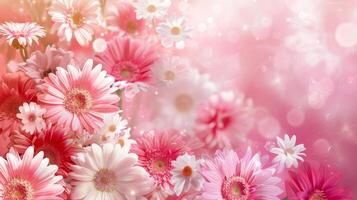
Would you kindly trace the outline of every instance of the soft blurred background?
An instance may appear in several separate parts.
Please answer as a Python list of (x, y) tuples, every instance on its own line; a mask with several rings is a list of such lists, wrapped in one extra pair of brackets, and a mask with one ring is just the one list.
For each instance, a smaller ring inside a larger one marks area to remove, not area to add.
[[(170, 14), (175, 15), (175, 11), (183, 13), (192, 29), (192, 39), (188, 41), (184, 50), (177, 50), (177, 54), (187, 58), (200, 72), (209, 74), (212, 81), (222, 90), (233, 90), (240, 93), (251, 99), (255, 107), (254, 124), (246, 139), (247, 144), (260, 151), (265, 151), (270, 142), (274, 142), (276, 137), (288, 133), (297, 135), (298, 142), (304, 144), (307, 149), (307, 159), (327, 163), (342, 172), (343, 184), (351, 188), (357, 199), (357, 174), (355, 169), (357, 165), (356, 155), (357, 151), (357, 0), (180, 0), (175, 0), (175, 7)], [(23, 22), (32, 19), (26, 8), (32, 4), (48, 3), (48, 0), (27, 1), (19, 0), (0, 0), (0, 22), (10, 21)], [(6, 47), (5, 40), (0, 40), (0, 73), (4, 73), (15, 57), (14, 53)], [(141, 124), (142, 119), (150, 117), (140, 110), (133, 129), (139, 131), (153, 125)], [(149, 107), (155, 110), (155, 105), (150, 100), (156, 93), (141, 95), (141, 107)], [(83, 56), (92, 57), (92, 49), (89, 45)], [(139, 100), (135, 99), (127, 104), (136, 104)]]

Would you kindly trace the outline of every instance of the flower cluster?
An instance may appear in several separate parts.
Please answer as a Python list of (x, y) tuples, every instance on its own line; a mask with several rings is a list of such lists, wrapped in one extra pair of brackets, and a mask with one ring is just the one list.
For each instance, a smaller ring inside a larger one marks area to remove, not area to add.
[[(309, 157), (299, 135), (285, 135), (265, 145), (252, 143), (250, 134), (254, 134), (256, 123), (261, 114), (249, 96), (219, 83), (182, 52), (190, 43), (192, 30), (185, 14), (180, 12), (173, 0), (137, 0), (133, 2), (102, 0), (51, 0), (42, 14), (46, 20), (22, 23), (6, 22), (0, 25), (0, 35), (8, 42), (8, 47), (18, 51), (22, 59), (14, 57), (16, 68), (0, 76), (0, 128), (1, 144), (7, 151), (0, 159), (0, 199), (9, 200), (71, 199), (75, 200), (174, 199), (235, 200), (277, 200), (286, 198), (300, 200), (347, 200), (351, 198), (348, 191), (338, 184), (338, 176), (322, 163), (318, 169), (315, 163), (308, 161)], [(264, 123), (256, 126), (264, 127)]]

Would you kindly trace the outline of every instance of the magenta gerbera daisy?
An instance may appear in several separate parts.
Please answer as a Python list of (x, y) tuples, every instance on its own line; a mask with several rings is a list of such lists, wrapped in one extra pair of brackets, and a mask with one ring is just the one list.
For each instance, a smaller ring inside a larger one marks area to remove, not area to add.
[(298, 170), (297, 172), (289, 171), (289, 178), (285, 183), (289, 200), (348, 200), (352, 200), (348, 191), (338, 185), (340, 177), (338, 174), (330, 172), (332, 171), (327, 168), (327, 166), (321, 165), (319, 167), (311, 165), (310, 163), (304, 163)]
[(35, 101), (36, 99), (35, 87), (35, 83), (28, 77), (22, 73), (18, 72), (16, 73), (12, 73), (4, 74), (0, 79), (0, 133), (4, 133), (7, 134), (11, 131), (16, 130), (20, 128), (20, 120), (16, 116), (19, 111), (19, 107), (23, 105), (24, 102), (28, 102)]
[(114, 78), (107, 76), (106, 72), (101, 70), (102, 69), (101, 65), (98, 65), (93, 68), (93, 60), (88, 60), (84, 65), (83, 69), (81, 70), (71, 65), (67, 65), (67, 70), (63, 68), (57, 68), (56, 74), (49, 74), (49, 77), (44, 79), (45, 83), (43, 85), (43, 93), (39, 95), (39, 101), (47, 111), (45, 115), (50, 121), (63, 125), (66, 128), (73, 131), (81, 131), (85, 130), (92, 133), (103, 125), (103, 118), (105, 113), (113, 113), (118, 111), (118, 107), (116, 105), (120, 98), (115, 93), (118, 88), (111, 86), (114, 82)]
[(218, 151), (213, 159), (205, 162), (201, 172), (205, 179), (201, 198), (207, 200), (246, 200), (250, 199), (259, 200), (279, 200), (278, 196), (283, 192), (277, 185), (280, 181), (279, 177), (274, 176), (275, 170), (274, 168), (262, 168), (258, 153), (253, 156), (250, 149), (248, 149), (244, 157), (240, 159), (235, 151), (231, 150)]
[(153, 45), (148, 44), (142, 41), (134, 40), (127, 37), (124, 38), (118, 37), (108, 43), (107, 48), (103, 53), (96, 55), (96, 62), (103, 64), (103, 69), (105, 70), (114, 77), (115, 77), (116, 81), (123, 81), (131, 83), (140, 82), (148, 82), (150, 78), (150, 71), (153, 64), (156, 60), (156, 53)]
[(139, 165), (145, 168), (148, 173), (154, 178), (156, 185), (165, 188), (170, 188), (171, 171), (173, 168), (171, 162), (175, 160), (179, 156), (190, 151), (190, 150), (185, 144), (183, 140), (181, 135), (176, 131), (172, 130), (173, 131), (155, 132), (156, 133), (150, 132), (137, 139), (137, 144), (134, 144), (132, 151), (139, 156)]
[(63, 180), (61, 176), (54, 176), (58, 168), (54, 165), (48, 165), (48, 159), (44, 157), (43, 152), (40, 152), (34, 156), (34, 151), (33, 147), (29, 147), (24, 154), (22, 158), (19, 156), (17, 152), (11, 152), (6, 155), (6, 160), (0, 156), (0, 199), (9, 200), (25, 200), (42, 199), (61, 200), (59, 196), (64, 190), (63, 186), (59, 182)]

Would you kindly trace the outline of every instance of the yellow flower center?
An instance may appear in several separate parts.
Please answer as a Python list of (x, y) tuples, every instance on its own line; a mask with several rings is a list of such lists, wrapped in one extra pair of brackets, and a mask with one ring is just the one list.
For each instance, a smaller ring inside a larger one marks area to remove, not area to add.
[(74, 12), (72, 16), (72, 20), (73, 24), (77, 26), (77, 27), (82, 25), (84, 21), (84, 17), (82, 15), (79, 11), (75, 12)]
[(117, 128), (116, 125), (112, 124), (108, 127), (108, 130), (111, 132), (115, 132)]
[(175, 26), (176, 27), (172, 27), (171, 30), (171, 34), (176, 36), (180, 34), (181, 33), (181, 29), (179, 27)]
[(190, 96), (187, 94), (179, 94), (175, 99), (175, 105), (177, 110), (181, 112), (186, 112), (190, 111), (193, 106), (194, 102), (194, 101), (191, 96)]
[(147, 5), (147, 10), (149, 13), (153, 13), (157, 11), (157, 9), (155, 5), (151, 4), (148, 6)]
[(173, 81), (175, 78), (175, 73), (169, 70), (170, 71), (166, 71), (164, 74), (164, 76), (165, 80), (169, 81)]

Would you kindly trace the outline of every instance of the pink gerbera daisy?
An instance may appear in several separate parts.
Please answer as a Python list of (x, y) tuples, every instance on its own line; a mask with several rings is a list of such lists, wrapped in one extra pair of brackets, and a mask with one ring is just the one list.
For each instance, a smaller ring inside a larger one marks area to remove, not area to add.
[(11, 152), (6, 155), (7, 160), (1, 157), (0, 158), (0, 199), (9, 200), (25, 200), (42, 199), (61, 200), (59, 196), (64, 190), (63, 186), (60, 183), (62, 176), (54, 176), (58, 168), (54, 165), (48, 165), (48, 159), (43, 157), (44, 156), (43, 151), (34, 156), (34, 151), (33, 147), (29, 147), (24, 154), (22, 158), (19, 156), (17, 152)]
[(64, 37), (68, 42), (72, 40), (73, 34), (76, 39), (80, 45), (86, 45), (92, 40), (92, 36), (94, 32), (94, 26), (98, 24), (97, 20), (100, 6), (99, 1), (93, 0), (54, 0), (50, 8), (49, 13), (52, 19), (55, 23), (54, 28), (59, 32), (57, 32), (60, 37)]
[(170, 180), (172, 176), (171, 171), (173, 168), (171, 162), (175, 160), (179, 156), (191, 150), (185, 145), (181, 135), (175, 131), (167, 131), (165, 132), (155, 132), (157, 133), (150, 132), (137, 139), (137, 144), (134, 144), (132, 151), (139, 156), (139, 165), (145, 168), (148, 173), (153, 177), (157, 186), (164, 188), (171, 188)]
[(45, 83), (43, 85), (43, 93), (39, 95), (39, 101), (47, 111), (45, 115), (50, 121), (63, 125), (64, 127), (73, 131), (81, 131), (85, 130), (92, 133), (103, 125), (103, 118), (105, 113), (113, 113), (118, 111), (117, 103), (119, 98), (115, 93), (117, 88), (112, 86), (114, 79), (107, 76), (106, 72), (101, 70), (101, 65), (98, 65), (93, 68), (93, 60), (88, 60), (84, 65), (83, 69), (81, 70), (71, 65), (67, 65), (67, 70), (63, 68), (57, 68), (56, 74), (49, 74), (49, 77), (44, 79)]
[(275, 170), (274, 168), (262, 168), (258, 153), (253, 156), (249, 148), (246, 154), (241, 160), (235, 151), (231, 150), (218, 151), (212, 160), (206, 160), (203, 166), (201, 174), (206, 178), (204, 183), (201, 198), (207, 200), (246, 200), (250, 199), (259, 200), (279, 200), (278, 195), (282, 194), (282, 190), (276, 185), (280, 182), (279, 178), (274, 176)]
[(134, 40), (127, 37), (123, 38), (117, 37), (108, 43), (107, 48), (103, 53), (96, 55), (96, 62), (103, 64), (103, 69), (105, 70), (114, 77), (115, 77), (116, 81), (123, 81), (131, 83), (140, 82), (148, 82), (151, 68), (153, 64), (156, 60), (156, 56), (155, 51), (153, 46), (145, 43), (142, 41)]
[(139, 33), (140, 32), (144, 29), (145, 25), (145, 20), (141, 19), (137, 19), (135, 9), (131, 4), (126, 3), (122, 3), (119, 5), (118, 12), (118, 18), (117, 22), (120, 29), (129, 34)]
[(70, 171), (70, 165), (73, 164), (71, 158), (77, 151), (77, 149), (72, 141), (65, 133), (61, 128), (57, 126), (53, 126), (49, 125), (45, 131), (41, 132), (37, 132), (32, 136), (22, 132), (17, 132), (11, 135), (11, 145), (17, 150), (21, 153), (25, 149), (30, 146), (34, 147), (35, 152), (43, 151), (45, 157), (49, 159), (50, 163), (58, 166), (59, 168), (57, 174), (66, 177), (68, 172)]
[(333, 174), (327, 167), (322, 165), (319, 167), (313, 166), (308, 163), (304, 163), (301, 167), (297, 172), (289, 171), (289, 178), (285, 183), (289, 200), (352, 200), (349, 193), (345, 189), (338, 186), (339, 180), (340, 178), (338, 174)]
[(232, 145), (232, 138), (243, 137), (246, 132), (252, 127), (251, 113), (252, 109), (251, 101), (245, 100), (243, 96), (239, 97), (235, 96), (233, 92), (223, 92), (219, 94), (212, 95), (207, 103), (203, 104), (200, 108), (196, 120), (196, 131), (199, 138), (206, 144), (208, 148), (215, 150), (216, 148), (231, 147)]
[(45, 35), (45, 30), (40, 26), (35, 23), (22, 23), (6, 22), (0, 25), (0, 34), (5, 37), (6, 37), (7, 42), (12, 46), (17, 49), (24, 48), (28, 46), (31, 46), (34, 40), (37, 44), (38, 43), (38, 39), (44, 37)]
[(4, 133), (7, 134), (11, 131), (16, 130), (20, 127), (20, 120), (16, 116), (17, 113), (19, 113), (19, 107), (25, 102), (35, 101), (36, 99), (35, 88), (35, 84), (30, 78), (19, 72), (14, 73), (4, 74), (0, 79), (0, 133)]
[(50, 46), (48, 46), (43, 54), (41, 51), (37, 51), (32, 54), (30, 58), (26, 60), (26, 62), (21, 65), (21, 70), (25, 72), (24, 73), (30, 77), (37, 83), (43, 83), (43, 78), (47, 77), (49, 73), (54, 73), (57, 67), (65, 67), (70, 64), (73, 63), (73, 55), (72, 53), (59, 48), (58, 49)]

